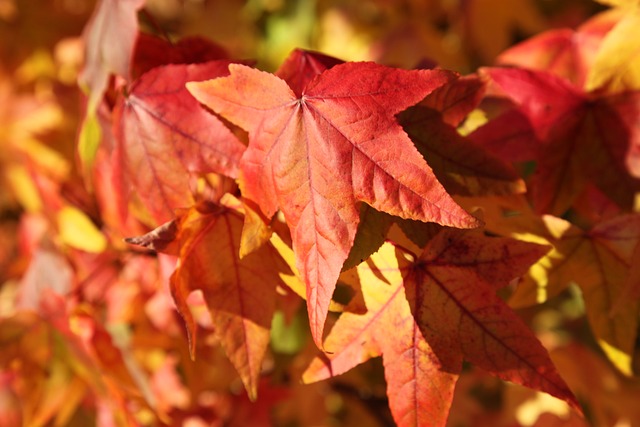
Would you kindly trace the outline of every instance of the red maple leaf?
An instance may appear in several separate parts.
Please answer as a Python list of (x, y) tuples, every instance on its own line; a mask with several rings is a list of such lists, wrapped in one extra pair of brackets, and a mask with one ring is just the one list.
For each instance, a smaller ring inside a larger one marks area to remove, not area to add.
[(134, 78), (158, 66), (170, 64), (187, 64), (202, 63), (220, 59), (226, 59), (230, 58), (227, 52), (221, 47), (205, 38), (197, 37), (185, 37), (173, 43), (159, 37), (144, 33), (139, 33), (135, 47), (132, 68), (132, 74)]
[(490, 238), (475, 232), (447, 229), (437, 234), (417, 257), (402, 247), (387, 243), (366, 262), (359, 265), (354, 273), (345, 271), (340, 280), (362, 290), (351, 301), (328, 335), (324, 345), (329, 352), (314, 359), (303, 375), (304, 382), (313, 382), (343, 373), (373, 357), (382, 355), (390, 407), (398, 426), (445, 426), (455, 387), (464, 359), (501, 378), (554, 395), (577, 407), (575, 398), (557, 372), (544, 348), (520, 318), (496, 295), (495, 291), (526, 271), (549, 248), (506, 238)]
[(546, 72), (517, 69), (494, 69), (484, 70), (516, 104), (519, 111), (528, 118), (540, 142), (534, 149), (534, 159), (537, 163), (536, 170), (531, 182), (531, 189), (534, 205), (538, 212), (562, 215), (585, 188), (590, 181), (623, 207), (631, 207), (634, 193), (640, 189), (639, 171), (640, 135), (635, 121), (640, 110), (640, 92), (627, 92), (612, 94), (593, 92), (586, 93), (566, 80)]
[[(142, 75), (131, 87), (127, 96), (120, 98), (115, 110), (114, 131), (117, 143), (114, 157), (116, 161), (116, 177), (123, 179), (133, 187), (149, 212), (159, 224), (174, 218), (174, 209), (191, 206), (194, 202), (194, 190), (191, 181), (193, 175), (215, 172), (235, 178), (240, 159), (245, 147), (221, 121), (205, 109), (189, 94), (184, 85), (189, 81), (205, 80), (227, 74), (228, 59), (197, 64), (183, 64), (158, 67)], [(128, 193), (127, 186), (118, 185), (120, 192)]]
[(451, 199), (395, 120), (394, 115), (418, 101), (453, 77), (451, 73), (439, 70), (406, 71), (369, 63), (347, 63), (337, 65), (313, 78), (298, 95), (279, 77), (241, 65), (230, 65), (230, 77), (187, 85), (197, 99), (225, 118), (249, 132), (250, 144), (241, 161), (241, 188), (244, 196), (257, 202), (268, 218), (281, 208), (291, 232), (297, 266), (307, 286), (307, 303), (314, 340), (320, 345), (328, 307), (339, 273), (353, 243), (359, 220), (359, 202), (365, 202), (377, 209), (399, 216), (460, 227), (473, 227), (478, 223)]

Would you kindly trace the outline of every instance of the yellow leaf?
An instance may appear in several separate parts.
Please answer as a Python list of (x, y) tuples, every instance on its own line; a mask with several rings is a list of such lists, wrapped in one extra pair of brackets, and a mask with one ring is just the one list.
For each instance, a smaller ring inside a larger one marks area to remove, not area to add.
[(107, 245), (107, 241), (105, 237), (101, 232), (83, 212), (76, 208), (71, 206), (63, 207), (58, 213), (57, 222), (60, 236), (63, 242), (71, 247), (89, 252), (96, 253), (104, 251)]
[(23, 166), (11, 164), (6, 166), (4, 173), (7, 181), (19, 203), (28, 212), (39, 212), (42, 208), (42, 202), (37, 188), (26, 170)]
[(221, 203), (225, 206), (231, 208), (244, 215), (244, 223), (242, 231), (239, 253), (241, 259), (250, 254), (258, 250), (269, 241), (272, 231), (267, 222), (267, 219), (260, 213), (259, 208), (255, 203), (249, 200), (240, 200), (228, 193), (222, 196)]
[(78, 141), (78, 153), (82, 168), (86, 177), (89, 173), (92, 168), (97, 153), (101, 138), (101, 131), (97, 116), (93, 113), (89, 113), (85, 118), (80, 130)]
[[(270, 238), (270, 242), (294, 274), (279, 273), (281, 279), (292, 291), (305, 300), (306, 300), (306, 287), (295, 264), (295, 259), (293, 249), (283, 241), (281, 237), (277, 233), (273, 233)], [(329, 306), (329, 310), (335, 312), (343, 312), (344, 306), (332, 300)]]
[(596, 57), (595, 62), (587, 78), (586, 89), (591, 91), (597, 89), (605, 89), (610, 92), (618, 92), (628, 90), (640, 90), (640, 37), (638, 37), (638, 29), (640, 25), (640, 7), (636, 7), (627, 12), (621, 20), (606, 36)]
[(598, 2), (602, 4), (614, 7), (627, 7), (639, 4), (638, 0), (595, 0)]

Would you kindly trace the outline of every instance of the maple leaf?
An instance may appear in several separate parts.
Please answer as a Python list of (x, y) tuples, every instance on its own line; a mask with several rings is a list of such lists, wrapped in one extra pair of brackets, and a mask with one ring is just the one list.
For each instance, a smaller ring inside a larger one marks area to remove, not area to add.
[[(493, 197), (483, 200), (479, 198), (460, 201), (469, 208), (482, 207), (487, 230), (498, 235), (515, 237), (532, 242), (552, 245), (553, 249), (540, 259), (520, 281), (516, 290), (509, 300), (509, 306), (520, 308), (543, 303), (558, 295), (572, 283), (577, 284), (581, 290), (590, 327), (597, 341), (612, 362), (621, 372), (630, 375), (637, 330), (640, 302), (628, 297), (627, 281), (632, 279), (634, 269), (634, 250), (640, 239), (640, 214), (617, 214), (582, 229), (562, 219), (549, 215), (538, 216), (529, 207), (525, 199), (515, 197)], [(627, 298), (621, 303), (623, 297)]]
[(535, 159), (539, 142), (530, 122), (518, 109), (508, 109), (475, 130), (467, 136), (473, 143), (483, 147), (487, 151), (506, 162), (523, 162)]
[(513, 168), (458, 133), (454, 127), (443, 122), (441, 113), (432, 109), (421, 106), (416, 106), (400, 114), (399, 121), (429, 165), (433, 168), (435, 175), (449, 193), (459, 195), (505, 194), (525, 192), (524, 182), (518, 176)]
[[(240, 259), (239, 252), (243, 222), (243, 215), (234, 209), (206, 203), (201, 203), (179, 214), (174, 228), (164, 226), (163, 244), (168, 240), (167, 233), (174, 229), (176, 242), (179, 247), (179, 262), (171, 278), (171, 291), (179, 311), (184, 318), (189, 335), (191, 355), (195, 357), (196, 325), (186, 299), (192, 291), (201, 290), (211, 315), (215, 336), (219, 339), (227, 355), (238, 372), (252, 400), (256, 398), (262, 362), (268, 346), (271, 323), (275, 307), (276, 285), (283, 283), (278, 275), (288, 270), (271, 246), (265, 245)], [(148, 236), (147, 243), (154, 236)]]
[(240, 65), (230, 64), (230, 76), (205, 82), (188, 84), (188, 88), (197, 99), (233, 123), (248, 131), (250, 143), (241, 160), (241, 189), (244, 196), (257, 202), (268, 218), (281, 208), (291, 232), (297, 266), (307, 286), (307, 303), (314, 340), (320, 344), (328, 307), (339, 273), (352, 245), (359, 220), (358, 202), (364, 201), (376, 209), (398, 216), (460, 227), (476, 227), (477, 221), (459, 207), (436, 180), (431, 170), (395, 121), (393, 115), (419, 101), (434, 89), (451, 79), (451, 74), (443, 71), (408, 71), (393, 69), (371, 63), (347, 63), (337, 65), (315, 77), (298, 97), (284, 81), (273, 75)]
[(432, 239), (418, 258), (388, 242), (367, 261), (356, 268), (356, 277), (344, 275), (340, 280), (349, 281), (362, 290), (361, 297), (354, 297), (327, 337), (324, 347), (330, 352), (313, 360), (303, 375), (303, 381), (310, 382), (341, 374), (372, 357), (383, 355), (390, 409), (398, 426), (432, 426), (445, 425), (457, 379), (465, 359), (503, 379), (552, 394), (576, 406), (575, 398), (555, 370), (544, 348), (522, 321), (494, 292), (511, 279), (526, 272), (527, 267), (547, 251), (546, 247), (505, 238), (488, 238), (479, 233), (445, 229)]
[(131, 87), (127, 96), (120, 98), (114, 113), (114, 133), (116, 138), (115, 165), (115, 176), (126, 181), (116, 186), (126, 195), (128, 188), (121, 188), (129, 182), (152, 216), (159, 224), (172, 219), (176, 208), (189, 206), (194, 204), (192, 175), (216, 172), (232, 177), (236, 177), (238, 164), (245, 147), (231, 131), (217, 118), (204, 109), (188, 92), (184, 86), (186, 82), (204, 80), (227, 74), (228, 59), (197, 64), (181, 64), (158, 67), (141, 76)]
[(633, 250), (640, 240), (640, 214), (618, 216), (596, 225), (589, 230), (584, 231), (561, 219), (549, 216), (543, 216), (545, 233), (541, 236), (554, 246), (554, 251), (540, 261), (523, 280), (510, 300), (510, 305), (520, 307), (544, 302), (564, 290), (570, 283), (575, 282), (581, 289), (590, 326), (598, 342), (614, 365), (624, 373), (630, 375), (632, 371), (631, 365), (636, 339), (640, 303), (636, 300), (626, 300), (623, 304), (619, 304), (620, 298), (624, 295), (626, 279), (630, 275)]
[(540, 141), (535, 150), (536, 170), (531, 182), (531, 188), (534, 205), (538, 212), (562, 215), (590, 181), (622, 206), (629, 207), (632, 203), (632, 196), (640, 187), (640, 182), (637, 178), (640, 162), (638, 158), (638, 135), (636, 122), (640, 108), (640, 92), (626, 92), (617, 94), (585, 93), (565, 80), (546, 72), (517, 69), (485, 69), (486, 73), (497, 83), (518, 106), (520, 111), (529, 119)]

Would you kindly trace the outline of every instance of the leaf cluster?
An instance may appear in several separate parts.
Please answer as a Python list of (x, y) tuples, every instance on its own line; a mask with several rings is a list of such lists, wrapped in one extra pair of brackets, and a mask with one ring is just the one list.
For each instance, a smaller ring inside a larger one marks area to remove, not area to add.
[[(102, 425), (362, 425), (436, 426), (455, 425), (526, 425), (567, 422), (573, 425), (613, 425), (620, 420), (640, 421), (632, 400), (638, 392), (636, 348), (640, 291), (640, 217), (637, 200), (640, 184), (640, 42), (632, 35), (640, 20), (640, 5), (633, 1), (602, 1), (601, 11), (573, 29), (549, 29), (510, 47), (505, 33), (490, 43), (475, 26), (492, 18), (501, 30), (512, 24), (535, 33), (545, 24), (527, 1), (512, 2), (498, 17), (488, 18), (474, 1), (461, 8), (459, 22), (442, 2), (406, 2), (404, 13), (375, 6), (388, 31), (381, 36), (363, 25), (359, 33), (380, 38), (380, 62), (345, 60), (319, 52), (332, 43), (321, 37), (283, 55), (240, 60), (243, 51), (196, 35), (174, 40), (159, 32), (157, 1), (101, 1), (76, 19), (87, 23), (79, 44), (57, 45), (71, 54), (23, 60), (17, 52), (16, 83), (0, 74), (0, 96), (15, 108), (0, 110), (2, 182), (2, 230), (14, 255), (0, 255), (0, 348), (0, 425), (82, 425), (92, 418)], [(420, 15), (467, 24), (466, 47), (477, 52), (454, 58), (434, 48), (433, 56), (449, 68), (428, 60), (400, 69), (402, 40), (396, 22), (401, 14), (420, 52), (443, 38), (435, 24), (419, 24)], [(274, 44), (284, 15), (264, 15)], [(308, 22), (311, 11), (287, 6), (291, 22)], [(316, 12), (335, 25), (329, 6), (319, 1)], [(526, 399), (537, 401), (530, 423), (523, 414)], [(490, 404), (515, 413), (499, 421)], [(82, 108), (69, 100), (81, 88)]]

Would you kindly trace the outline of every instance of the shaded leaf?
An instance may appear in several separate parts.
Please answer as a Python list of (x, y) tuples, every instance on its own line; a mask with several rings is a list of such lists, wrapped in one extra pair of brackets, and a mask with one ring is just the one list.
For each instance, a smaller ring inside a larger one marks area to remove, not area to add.
[(518, 109), (510, 109), (476, 129), (468, 135), (469, 140), (482, 147), (487, 151), (506, 162), (521, 162), (535, 159), (538, 148), (539, 141), (531, 124), (527, 118)]
[(225, 50), (207, 39), (200, 37), (185, 37), (173, 43), (161, 38), (145, 33), (139, 33), (137, 39), (134, 51), (132, 67), (132, 76), (136, 78), (155, 67), (170, 64), (186, 64), (203, 63), (211, 61), (230, 58)]
[(429, 108), (418, 106), (399, 114), (399, 121), (427, 162), (433, 169), (435, 175), (449, 193), (457, 195), (506, 194), (525, 192), (524, 184), (511, 166), (499, 160), (483, 149), (472, 143), (458, 133), (455, 128), (443, 122), (440, 113)]
[(515, 69), (488, 69), (487, 74), (518, 104), (520, 111), (527, 116), (541, 142), (538, 146), (536, 155), (537, 167), (531, 182), (532, 199), (537, 212), (561, 215), (569, 208), (577, 196), (586, 188), (586, 184), (591, 182), (623, 207), (629, 207), (633, 204), (632, 196), (640, 187), (640, 180), (634, 178), (638, 168), (638, 128), (632, 118), (637, 119), (640, 105), (640, 92), (629, 92), (611, 95), (585, 93), (565, 80), (544, 72)]
[(393, 217), (385, 213), (377, 211), (366, 204), (362, 204), (360, 208), (360, 221), (353, 244), (348, 257), (345, 261), (342, 268), (343, 271), (354, 267), (365, 260), (371, 255), (378, 250), (385, 240), (387, 233), (393, 222)]
[(166, 223), (143, 235), (127, 238), (124, 239), (126, 243), (142, 246), (151, 250), (177, 256), (179, 251), (179, 248), (176, 241), (178, 236), (179, 231), (175, 220)]
[(316, 76), (338, 64), (345, 63), (341, 60), (318, 52), (309, 51), (301, 49), (295, 49), (281, 65), (274, 74), (278, 77), (286, 81), (289, 86), (296, 96), (300, 97), (306, 87)]
[(479, 104), (485, 92), (485, 81), (475, 75), (461, 77), (446, 84), (436, 89), (427, 96), (420, 104), (420, 105), (440, 112), (442, 121), (447, 124), (454, 127), (458, 126)]

